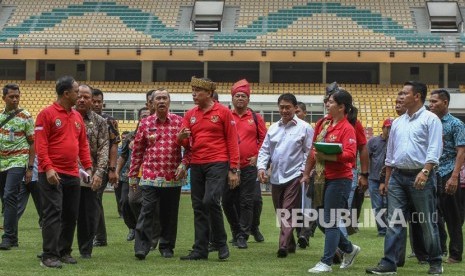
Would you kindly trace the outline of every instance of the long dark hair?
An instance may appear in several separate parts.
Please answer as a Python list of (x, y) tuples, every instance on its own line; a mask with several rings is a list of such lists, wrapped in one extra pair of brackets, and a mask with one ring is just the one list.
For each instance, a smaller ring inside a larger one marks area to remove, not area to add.
[(347, 91), (343, 89), (338, 89), (340, 90), (336, 92), (331, 95), (336, 103), (340, 105), (342, 104), (346, 107), (344, 113), (347, 114), (347, 118), (349, 122), (354, 126), (357, 120), (358, 110), (357, 108), (353, 106), (352, 102), (352, 98), (351, 94)]

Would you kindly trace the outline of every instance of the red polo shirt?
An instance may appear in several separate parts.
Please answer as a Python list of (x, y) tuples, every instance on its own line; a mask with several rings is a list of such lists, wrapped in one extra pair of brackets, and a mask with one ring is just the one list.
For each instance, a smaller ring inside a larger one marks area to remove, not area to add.
[(188, 127), (191, 132), (191, 138), (189, 138), (189, 143), (192, 153), (191, 164), (202, 164), (218, 162), (229, 162), (231, 168), (239, 168), (239, 157), (238, 136), (234, 119), (231, 112), (227, 107), (215, 102), (212, 108), (205, 113), (197, 106), (188, 111), (183, 119), (183, 127)]
[[(355, 164), (357, 148), (357, 143), (355, 131), (353, 127), (346, 118), (345, 118), (334, 126), (330, 125), (327, 130), (324, 142), (333, 143), (342, 143), (343, 152), (337, 155), (337, 162), (329, 161), (325, 161), (325, 179), (334, 179), (345, 178), (352, 179), (353, 175), (352, 172), (353, 162)], [(314, 141), (321, 131), (321, 126), (314, 135)], [(315, 150), (313, 147), (312, 153), (313, 155)]]
[[(357, 144), (357, 151), (362, 146), (366, 145), (367, 141), (364, 128), (360, 121), (357, 118), (357, 120), (354, 127), (355, 131), (356, 138)], [(321, 126), (325, 119), (331, 120), (332, 119), (331, 115), (327, 114), (326, 116), (317, 121), (316, 125), (315, 130), (317, 130), (322, 127)], [(357, 164), (356, 159), (355, 160), (352, 164), (352, 168), (357, 168)], [(316, 135), (313, 137), (316, 138)]]
[(84, 168), (91, 168), (92, 164), (89, 147), (86, 134), (85, 124), (80, 114), (74, 110), (68, 112), (61, 106), (57, 102), (41, 111), (37, 117), (35, 129), (35, 148), (38, 159), (38, 172), (46, 172), (53, 168), (56, 172), (79, 177), (78, 160), (79, 159)]
[(251, 157), (257, 156), (266, 134), (266, 127), (265, 123), (260, 115), (256, 113), (257, 123), (255, 123), (252, 112), (250, 109), (242, 116), (240, 116), (234, 111), (232, 111), (233, 116), (236, 126), (239, 137), (240, 166), (241, 169), (249, 165), (250, 161), (246, 160)]

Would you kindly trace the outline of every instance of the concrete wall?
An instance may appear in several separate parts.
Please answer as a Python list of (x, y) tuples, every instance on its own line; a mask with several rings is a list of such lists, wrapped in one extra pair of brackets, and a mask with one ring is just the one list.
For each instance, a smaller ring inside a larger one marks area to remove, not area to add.
[[(391, 84), (399, 84), (403, 83), (408, 80), (419, 81), (428, 84), (438, 84), (440, 79), (440, 64), (424, 64), (406, 63), (401, 64), (391, 64)], [(419, 75), (411, 75), (411, 67), (419, 67)]]

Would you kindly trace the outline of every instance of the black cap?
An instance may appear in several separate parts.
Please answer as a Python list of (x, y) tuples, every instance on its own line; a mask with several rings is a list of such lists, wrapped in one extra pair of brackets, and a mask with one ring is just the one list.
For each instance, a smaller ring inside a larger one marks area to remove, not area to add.
[(334, 93), (335, 92), (339, 91), (339, 87), (337, 83), (338, 82), (334, 82), (330, 84), (326, 87), (326, 96), (328, 96)]

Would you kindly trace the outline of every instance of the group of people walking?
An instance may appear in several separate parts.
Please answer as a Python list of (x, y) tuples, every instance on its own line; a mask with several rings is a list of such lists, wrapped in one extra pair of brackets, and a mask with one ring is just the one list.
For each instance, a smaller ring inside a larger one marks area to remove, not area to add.
[[(447, 111), (451, 95), (445, 90), (431, 91), (428, 111), (425, 107), (427, 86), (418, 82), (406, 82), (396, 101), (397, 119), (387, 118), (383, 123), (382, 134), (367, 141), (350, 93), (335, 84), (328, 87), (324, 99), (327, 115), (317, 122), (314, 128), (304, 120), (305, 108), (292, 93), (284, 93), (276, 100), (281, 119), (266, 129), (263, 118), (249, 107), (251, 93), (250, 84), (244, 79), (231, 86), (232, 110), (215, 100), (216, 83), (207, 78), (192, 77), (191, 82), (194, 107), (182, 117), (170, 112), (170, 94), (164, 87), (147, 92), (147, 107), (140, 109), (137, 129), (124, 137), (118, 158), (118, 145), (121, 141), (116, 120), (102, 112), (103, 92), (66, 76), (56, 80), (57, 101), (40, 112), (35, 123), (28, 112), (19, 108), (20, 88), (10, 83), (3, 88), (4, 109), (0, 114), (0, 183), (4, 208), (4, 231), (0, 249), (7, 250), (18, 245), (18, 223), (20, 186), (35, 180), (33, 172), (37, 168), (39, 191), (34, 193), (37, 202), (43, 241), (43, 251), (39, 256), (44, 267), (61, 268), (63, 263), (76, 264), (77, 260), (71, 255), (75, 228), (81, 258), (92, 258), (92, 247), (107, 245), (102, 196), (107, 182), (120, 190), (120, 211), (129, 230), (128, 240), (135, 239), (134, 256), (142, 261), (156, 247), (164, 258), (173, 258), (176, 245), (180, 193), (190, 169), (191, 198), (194, 217), (194, 243), (190, 252), (179, 259), (186, 261), (209, 259), (209, 253), (217, 251), (218, 259), (226, 260), (230, 254), (223, 216), (223, 210), (230, 226), (234, 245), (241, 249), (247, 249), (249, 236), (260, 242), (264, 240), (258, 228), (261, 206), (260, 183), (270, 183), (272, 200), (280, 225), (277, 257), (284, 258), (295, 252), (297, 246), (305, 248), (317, 224), (324, 234), (324, 250), (320, 261), (307, 271), (311, 273), (331, 272), (333, 263), (340, 263), (340, 269), (351, 268), (362, 249), (347, 238), (353, 227), (345, 224), (339, 210), (359, 209), (363, 201), (357, 198), (369, 187), (379, 236), (385, 237), (384, 256), (377, 266), (365, 269), (368, 274), (392, 274), (405, 264), (406, 224), (417, 237), (411, 240), (413, 251), (419, 260), (430, 264), (428, 274), (443, 273), (442, 254), (448, 254), (447, 263), (461, 262), (463, 250), (464, 197), (459, 185), (460, 171), (465, 160), (465, 125)], [(320, 217), (298, 229), (297, 242), (294, 236), (295, 209), (304, 211), (309, 208), (320, 211)], [(410, 219), (419, 214), (427, 219), (420, 222)], [(444, 242), (447, 235), (451, 238), (448, 253)], [(387, 208), (387, 215), (377, 216)]]

